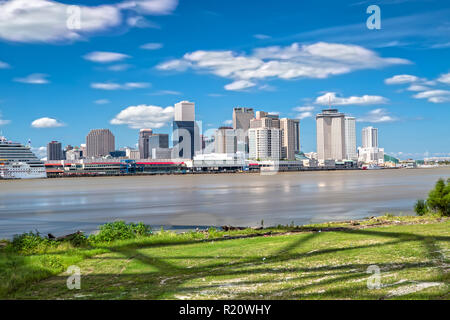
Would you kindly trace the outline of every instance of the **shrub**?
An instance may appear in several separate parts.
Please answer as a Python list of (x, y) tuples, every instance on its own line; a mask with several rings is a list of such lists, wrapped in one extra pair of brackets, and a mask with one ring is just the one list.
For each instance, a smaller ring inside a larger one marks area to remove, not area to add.
[(34, 233), (30, 232), (28, 233), (22, 233), (24, 234), (14, 236), (11, 246), (14, 251), (22, 253), (30, 253), (38, 251), (44, 251), (48, 248), (55, 245), (55, 242), (48, 239), (40, 236), (39, 232)]
[(79, 247), (84, 246), (88, 244), (87, 238), (85, 234), (80, 232), (76, 232), (78, 233), (73, 234), (67, 241), (71, 244), (76, 247)]
[(63, 271), (64, 267), (60, 258), (60, 257), (53, 255), (45, 255), (40, 258), (41, 263), (43, 266), (53, 270), (60, 271), (60, 272)]
[(427, 201), (427, 205), (429, 209), (440, 214), (444, 216), (450, 216), (450, 179), (448, 179), (446, 183), (443, 179), (439, 179), (436, 184), (434, 189), (430, 191), (428, 197)]
[(422, 216), (426, 214), (427, 212), (427, 205), (425, 200), (418, 200), (414, 206), (414, 210), (418, 216)]
[(107, 223), (101, 226), (98, 234), (89, 237), (90, 240), (96, 242), (110, 242), (116, 240), (123, 240), (132, 239), (141, 236), (148, 236), (152, 234), (150, 227), (146, 225), (141, 222), (137, 224), (133, 223), (125, 223), (125, 221), (115, 221), (117, 222)]

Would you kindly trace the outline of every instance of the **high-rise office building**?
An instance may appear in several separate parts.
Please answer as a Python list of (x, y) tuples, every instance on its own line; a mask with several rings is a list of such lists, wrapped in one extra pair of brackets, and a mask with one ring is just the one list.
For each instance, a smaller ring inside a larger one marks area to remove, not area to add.
[(216, 129), (215, 138), (215, 153), (233, 154), (237, 152), (237, 137), (236, 132), (233, 128), (229, 127), (220, 127), (217, 131)]
[(91, 158), (107, 156), (111, 152), (115, 151), (115, 138), (109, 129), (95, 129), (90, 131), (86, 138), (86, 157)]
[(171, 153), (171, 149), (169, 149), (169, 135), (167, 134), (153, 134), (153, 135), (149, 137), (149, 146), (150, 158), (155, 159), (162, 159), (161, 156), (164, 155), (164, 159), (170, 159), (171, 157), (166, 155)]
[[(280, 122), (279, 115), (277, 114), (273, 114), (266, 112), (262, 111), (258, 111), (257, 110), (255, 119), (253, 119), (254, 125), (253, 123), (253, 127), (257, 127), (259, 126), (254, 124), (260, 122), (261, 120), (261, 125), (264, 127), (280, 128)], [(252, 123), (251, 126), (252, 128)]]
[(187, 101), (182, 101), (180, 102), (175, 104), (174, 109), (175, 107), (174, 120), (175, 121), (195, 121), (195, 104), (191, 102)]
[(255, 113), (253, 108), (244, 108), (238, 107), (233, 109), (233, 129), (236, 130), (237, 138), (237, 151), (248, 153), (249, 149), (248, 143), (248, 131), (250, 127), (250, 121), (255, 117)]
[(290, 160), (295, 160), (295, 153), (299, 151), (299, 120), (293, 119), (284, 118), (280, 120), (280, 128), (282, 132), (282, 158)]
[(249, 159), (270, 160), (279, 160), (281, 157), (281, 130), (276, 128), (252, 128), (248, 130), (249, 134)]
[(233, 109), (233, 129), (242, 129), (245, 133), (250, 127), (250, 120), (254, 118), (255, 116), (254, 110), (251, 108), (244, 108), (238, 107)]
[(47, 144), (47, 159), (48, 161), (53, 160), (64, 160), (64, 156), (61, 143), (56, 141), (52, 141)]
[(169, 148), (169, 138), (168, 134), (154, 134), (149, 137), (149, 149), (151, 154), (153, 148)]
[(370, 126), (362, 129), (362, 142), (363, 148), (368, 148), (372, 147), (374, 148), (378, 147), (378, 129)]
[(345, 149), (346, 147), (345, 159), (351, 160), (355, 160), (359, 157), (357, 156), (356, 135), (356, 119), (353, 117), (345, 117), (344, 121), (345, 125)]
[(140, 156), (143, 159), (147, 159), (151, 157), (151, 150), (149, 147), (149, 140), (153, 133), (152, 129), (141, 129), (139, 133), (139, 139), (138, 143)]
[(346, 150), (345, 145), (345, 116), (343, 113), (339, 113), (337, 109), (327, 109), (322, 111), (322, 113), (316, 115), (317, 139), (317, 147), (318, 159), (319, 161), (330, 160), (341, 160), (345, 159)]
[(193, 159), (195, 153), (201, 149), (201, 144), (199, 132), (199, 129), (195, 121), (195, 104), (187, 101), (183, 101), (175, 104), (175, 113), (173, 125), (173, 145), (174, 157), (177, 158)]

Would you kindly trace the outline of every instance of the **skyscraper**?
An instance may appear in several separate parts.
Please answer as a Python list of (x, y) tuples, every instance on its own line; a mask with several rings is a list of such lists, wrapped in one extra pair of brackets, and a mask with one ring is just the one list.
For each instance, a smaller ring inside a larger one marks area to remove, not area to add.
[(191, 102), (187, 101), (182, 101), (180, 102), (175, 104), (174, 122), (175, 121), (195, 121), (195, 104)]
[(370, 126), (362, 129), (362, 142), (363, 148), (377, 148), (378, 146), (378, 129)]
[(380, 164), (384, 163), (384, 148), (379, 148), (378, 143), (378, 129), (371, 127), (366, 127), (362, 129), (362, 139), (363, 147), (358, 149), (358, 160), (361, 162), (371, 164)]
[(255, 116), (254, 110), (251, 108), (244, 108), (238, 107), (233, 109), (233, 129), (241, 129), (246, 132), (250, 127), (250, 120), (254, 118)]
[(200, 151), (201, 145), (199, 133), (199, 129), (195, 121), (195, 104), (187, 101), (183, 101), (175, 104), (175, 113), (173, 125), (173, 137), (174, 157), (179, 158), (192, 159), (194, 156), (196, 151)]
[(276, 128), (252, 128), (248, 130), (249, 134), (249, 159), (270, 160), (279, 160), (281, 157), (281, 130)]
[(295, 160), (295, 153), (299, 151), (299, 120), (293, 119), (284, 118), (280, 120), (280, 128), (282, 131), (282, 157), (289, 160)]
[(236, 132), (233, 128), (229, 127), (221, 127), (216, 131), (215, 136), (215, 153), (233, 154), (237, 152), (237, 137)]
[(56, 141), (52, 141), (47, 144), (47, 159), (48, 161), (53, 160), (64, 160), (64, 156), (61, 143)]
[(237, 107), (233, 109), (233, 129), (236, 130), (237, 136), (237, 150), (245, 153), (249, 152), (248, 131), (250, 127), (250, 121), (254, 118), (255, 114), (254, 109), (248, 108)]
[(345, 146), (345, 116), (343, 113), (339, 113), (337, 109), (327, 109), (322, 111), (322, 113), (316, 115), (317, 139), (317, 146), (318, 160), (344, 160), (346, 151)]
[(150, 151), (155, 148), (169, 148), (169, 139), (168, 134), (153, 134), (149, 139), (149, 149)]
[(349, 160), (356, 160), (358, 156), (357, 157), (356, 135), (356, 119), (353, 117), (345, 117), (344, 121), (345, 123), (345, 146), (346, 150), (345, 154), (345, 158)]
[(86, 138), (86, 157), (90, 158), (94, 157), (101, 157), (109, 155), (109, 153), (115, 151), (115, 140), (114, 136), (109, 129), (95, 129), (90, 131)]
[(139, 135), (139, 141), (138, 141), (140, 156), (141, 159), (148, 159), (151, 155), (151, 150), (149, 147), (149, 140), (153, 133), (152, 129), (141, 129)]

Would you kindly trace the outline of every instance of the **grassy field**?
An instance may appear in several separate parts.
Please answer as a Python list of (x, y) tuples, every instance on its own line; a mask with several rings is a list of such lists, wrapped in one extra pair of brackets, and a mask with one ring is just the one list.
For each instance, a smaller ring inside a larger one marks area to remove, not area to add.
[[(143, 238), (116, 242), (83, 248), (74, 248), (65, 244), (42, 253), (24, 254), (12, 254), (0, 249), (0, 298), (5, 299), (449, 299), (449, 272), (450, 220), (440, 220), (418, 217), (385, 217), (357, 222), (335, 223), (310, 226), (303, 228), (282, 228), (256, 231), (250, 230), (177, 235), (166, 232)], [(81, 268), (81, 290), (67, 290), (66, 283), (68, 274), (64, 273), (68, 266), (75, 264)], [(381, 270), (381, 287), (376, 289), (368, 289), (367, 280), (373, 275), (366, 270), (374, 264)], [(236, 239), (229, 237), (256, 234), (260, 236)]]

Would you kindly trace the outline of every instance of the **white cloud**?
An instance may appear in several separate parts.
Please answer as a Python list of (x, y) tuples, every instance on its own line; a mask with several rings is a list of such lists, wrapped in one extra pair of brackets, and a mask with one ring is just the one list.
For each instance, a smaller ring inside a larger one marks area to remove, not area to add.
[(153, 95), (156, 96), (169, 95), (182, 95), (182, 93), (177, 91), (169, 90), (161, 90), (154, 92), (149, 95)]
[(253, 35), (254, 38), (262, 40), (270, 39), (271, 37), (271, 36), (263, 34), (257, 34)]
[(100, 99), (93, 102), (96, 104), (102, 105), (104, 104), (108, 104), (111, 102), (107, 99)]
[(227, 120), (223, 121), (223, 124), (226, 125), (230, 125), (230, 127), (233, 123), (233, 120)]
[(38, 158), (42, 160), (44, 158), (47, 156), (47, 148), (46, 146), (42, 146), (40, 147), (32, 147), (31, 150)]
[(412, 75), (408, 75), (404, 74), (406, 75), (396, 75), (390, 78), (385, 79), (385, 81), (384, 82), (389, 85), (403, 84), (408, 83), (412, 83), (417, 81), (421, 79), (416, 76)]
[(178, 0), (128, 0), (130, 1), (125, 1), (117, 6), (123, 9), (133, 9), (138, 12), (143, 14), (154, 15), (167, 15), (172, 13), (176, 8), (178, 4)]
[(12, 121), (4, 119), (3, 118), (2, 114), (0, 111), (0, 126), (6, 125), (10, 123)]
[(300, 119), (301, 120), (306, 118), (313, 117), (313, 113), (308, 111), (309, 112), (303, 112), (299, 113), (296, 117), (296, 119)]
[(64, 126), (64, 124), (53, 118), (45, 117), (34, 120), (31, 125), (31, 126), (35, 128), (53, 128), (60, 127)]
[(134, 82), (130, 82), (122, 84), (109, 82), (105, 82), (107, 83), (91, 83), (91, 88), (103, 90), (126, 90), (135, 89), (146, 88), (150, 86), (150, 83)]
[(449, 73), (441, 75), (437, 80), (438, 80), (438, 81), (446, 84), (450, 84), (450, 73)]
[(0, 61), (0, 69), (5, 69), (10, 67), (11, 66), (7, 63), (2, 61)]
[(145, 44), (140, 46), (141, 49), (150, 50), (157, 50), (162, 48), (163, 46), (163, 44), (159, 43), (147, 43)]
[(416, 85), (414, 84), (410, 86), (406, 89), (409, 91), (424, 91), (429, 90), (429, 87), (428, 87), (421, 85)]
[(398, 121), (398, 119), (390, 115), (389, 114), (386, 109), (384, 109), (378, 108), (380, 109), (375, 109), (369, 112), (364, 116), (357, 119), (358, 122), (369, 122), (374, 123), (391, 122)]
[(137, 82), (127, 82), (129, 83), (125, 83), (125, 85), (124, 85), (126, 89), (133, 89), (146, 88), (150, 86), (150, 84), (149, 83)]
[(156, 66), (160, 70), (169, 70), (184, 71), (190, 68), (196, 70), (205, 71), (221, 77), (235, 80), (226, 86), (226, 90), (241, 90), (256, 85), (255, 81), (268, 78), (290, 79), (307, 78), (325, 78), (335, 75), (343, 74), (362, 69), (373, 69), (398, 64), (409, 64), (408, 60), (396, 58), (383, 58), (379, 56), (375, 52), (356, 45), (348, 45), (332, 43), (319, 42), (311, 45), (302, 45), (295, 43), (286, 47), (275, 46), (255, 49), (250, 55), (228, 51), (197, 51), (185, 54), (182, 58), (168, 61)]
[(128, 125), (131, 129), (154, 128), (160, 128), (164, 126), (173, 119), (174, 112), (174, 108), (170, 106), (165, 108), (157, 106), (147, 105), (140, 105), (136, 106), (130, 106), (123, 110), (112, 119), (110, 123), (114, 125)]
[(118, 65), (113, 65), (108, 67), (107, 69), (111, 71), (119, 72), (120, 71), (124, 71), (129, 69), (133, 66), (129, 64), (116, 64)]
[(316, 108), (313, 106), (302, 106), (300, 107), (296, 107), (292, 110), (299, 112), (313, 111)]
[(225, 89), (231, 91), (237, 91), (252, 87), (256, 85), (255, 83), (247, 80), (239, 80), (232, 83), (225, 85)]
[(161, 27), (157, 24), (146, 19), (142, 16), (132, 16), (127, 19), (127, 24), (132, 27), (141, 28), (159, 28)]
[(15, 78), (14, 81), (23, 83), (32, 84), (46, 84), (50, 82), (46, 79), (49, 76), (45, 74), (35, 73), (36, 74), (31, 74), (23, 78)]
[(0, 5), (0, 38), (10, 41), (21, 42), (55, 42), (80, 40), (97, 32), (107, 31), (123, 24), (123, 16), (129, 16), (129, 12), (147, 15), (164, 15), (172, 13), (178, 5), (178, 0), (143, 0), (123, 1), (118, 4), (106, 4), (94, 6), (76, 5), (80, 10), (80, 28), (73, 27), (76, 15), (72, 5), (52, 0), (1, 0)]
[(120, 53), (112, 52), (94, 51), (96, 52), (91, 52), (83, 56), (84, 59), (94, 62), (101, 63), (107, 63), (112, 62), (121, 61), (125, 59), (130, 58), (130, 56), (125, 54)]
[(430, 90), (426, 91), (420, 92), (414, 95), (413, 97), (417, 99), (426, 99), (430, 102), (435, 103), (442, 103), (450, 101), (450, 91), (448, 90)]
[(387, 103), (388, 99), (381, 96), (372, 96), (368, 95), (358, 96), (351, 96), (346, 98), (342, 97), (337, 97), (335, 92), (329, 92), (325, 94), (316, 98), (315, 103), (321, 105), (329, 105), (329, 104), (338, 106), (343, 105), (363, 105), (382, 104)]

